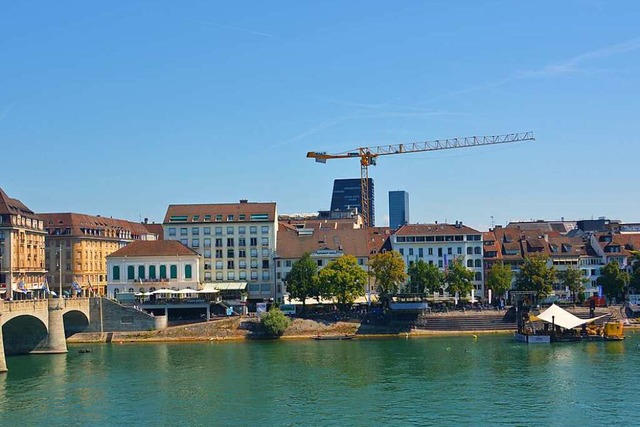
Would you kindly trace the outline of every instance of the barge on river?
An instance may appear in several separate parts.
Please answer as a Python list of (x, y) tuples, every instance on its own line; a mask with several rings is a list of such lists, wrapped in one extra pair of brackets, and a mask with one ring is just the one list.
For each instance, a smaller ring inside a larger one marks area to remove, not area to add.
[(522, 312), (518, 318), (518, 328), (515, 334), (516, 341), (532, 344), (558, 342), (597, 341), (618, 341), (624, 339), (624, 327), (621, 321), (608, 321), (601, 325), (597, 325), (595, 321), (611, 315), (607, 314), (587, 319), (580, 318), (553, 304), (538, 315)]

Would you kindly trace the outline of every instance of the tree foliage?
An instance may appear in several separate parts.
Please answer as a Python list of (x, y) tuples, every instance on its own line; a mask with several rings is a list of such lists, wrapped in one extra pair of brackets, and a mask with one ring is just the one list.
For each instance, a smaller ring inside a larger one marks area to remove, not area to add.
[(487, 273), (486, 282), (487, 280), (487, 287), (492, 290), (496, 298), (502, 297), (511, 287), (513, 276), (512, 268), (500, 261), (494, 264)]
[(589, 280), (584, 277), (579, 269), (573, 268), (568, 268), (567, 270), (559, 271), (557, 275), (562, 285), (568, 288), (571, 294), (574, 305), (576, 301), (576, 295), (585, 292), (584, 284)]
[(597, 280), (597, 284), (602, 287), (603, 294), (609, 299), (616, 298), (619, 302), (623, 299), (624, 287), (628, 279), (628, 275), (620, 270), (619, 263), (612, 261), (601, 269), (601, 274)]
[(632, 272), (630, 278), (630, 287), (635, 289), (636, 293), (640, 290), (640, 251), (631, 251), (633, 257), (629, 260), (632, 267)]
[(433, 293), (444, 287), (444, 275), (436, 265), (427, 263), (421, 259), (420, 259), (409, 266), (408, 271), (410, 292), (418, 293), (422, 293), (426, 292)]
[(547, 257), (541, 256), (526, 257), (520, 268), (520, 272), (516, 275), (515, 286), (517, 290), (535, 292), (537, 299), (543, 298), (552, 293), (554, 283), (556, 275), (555, 268), (547, 266)]
[(327, 297), (330, 296), (334, 297), (338, 303), (343, 305), (353, 303), (357, 297), (364, 296), (365, 292), (365, 285), (367, 281), (367, 274), (357, 263), (357, 259), (351, 255), (344, 255), (332, 261), (323, 269), (319, 272), (319, 283)]
[(375, 279), (378, 293), (384, 296), (391, 294), (398, 293), (401, 284), (406, 280), (407, 276), (405, 272), (405, 264), (400, 254), (396, 251), (388, 251), (386, 252), (380, 252), (370, 259), (369, 263), (370, 273)]
[(462, 258), (458, 258), (450, 265), (445, 275), (445, 282), (447, 285), (447, 290), (451, 296), (456, 293), (462, 298), (463, 298), (470, 294), (473, 287), (474, 272), (468, 269), (464, 266)]
[(305, 312), (305, 300), (310, 297), (314, 297), (319, 298), (320, 294), (318, 287), (318, 278), (317, 265), (311, 258), (309, 252), (303, 254), (301, 258), (293, 263), (292, 267), (285, 279), (286, 287), (287, 291), (292, 299), (297, 299), (302, 301), (302, 311)]
[(261, 322), (266, 331), (268, 335), (278, 337), (283, 334), (290, 324), (290, 319), (285, 316), (283, 312), (279, 309), (272, 306), (268, 313), (263, 314), (261, 317)]

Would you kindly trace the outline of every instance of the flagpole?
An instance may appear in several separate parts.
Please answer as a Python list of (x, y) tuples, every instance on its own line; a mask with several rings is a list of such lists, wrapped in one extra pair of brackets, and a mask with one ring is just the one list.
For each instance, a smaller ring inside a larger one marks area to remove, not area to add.
[(59, 281), (60, 279), (59, 288), (59, 296), (60, 300), (63, 296), (62, 277), (62, 242), (60, 242), (59, 247)]

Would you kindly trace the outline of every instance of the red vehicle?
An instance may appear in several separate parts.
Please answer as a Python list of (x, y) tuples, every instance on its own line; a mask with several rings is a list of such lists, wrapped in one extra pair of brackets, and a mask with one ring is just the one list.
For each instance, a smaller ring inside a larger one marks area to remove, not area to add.
[(595, 307), (606, 307), (606, 301), (604, 297), (592, 296), (585, 301), (584, 305), (585, 307), (589, 307), (592, 305), (591, 304), (592, 299), (595, 303)]

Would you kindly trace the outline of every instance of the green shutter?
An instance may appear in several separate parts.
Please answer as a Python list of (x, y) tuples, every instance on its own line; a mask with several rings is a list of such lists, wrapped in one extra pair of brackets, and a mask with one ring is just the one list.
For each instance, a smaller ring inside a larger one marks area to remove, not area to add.
[(152, 265), (149, 268), (149, 279), (156, 279), (156, 266)]
[(140, 265), (139, 267), (138, 265), (138, 278), (141, 279), (145, 279), (145, 267), (144, 265)]
[(113, 269), (113, 280), (115, 281), (119, 281), (120, 279), (120, 267), (118, 266), (114, 266)]
[(161, 265), (160, 268), (160, 279), (166, 279), (167, 277), (167, 272), (166, 265)]
[(134, 280), (135, 278), (135, 271), (134, 266), (128, 266), (127, 271), (128, 271), (127, 278), (129, 280)]
[(177, 279), (177, 266), (175, 265), (171, 265), (170, 268), (170, 279)]
[(185, 278), (187, 279), (191, 279), (192, 277), (192, 267), (189, 263), (188, 265), (185, 265)]

